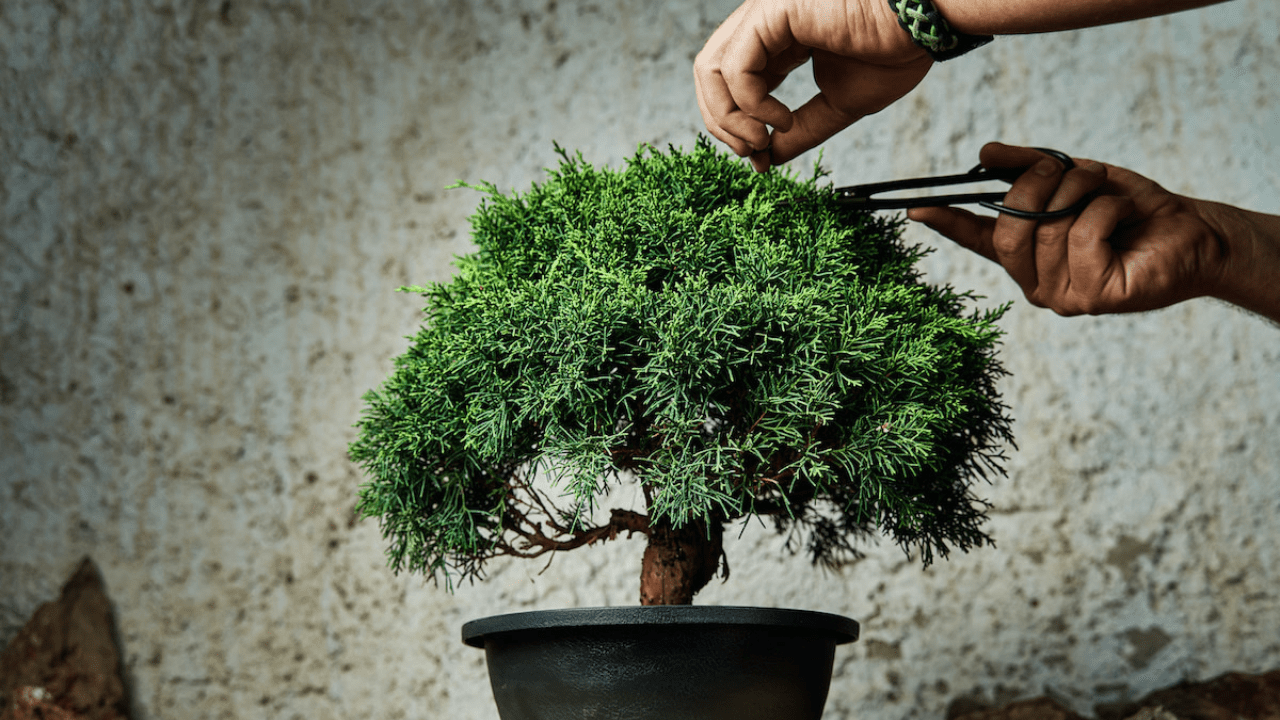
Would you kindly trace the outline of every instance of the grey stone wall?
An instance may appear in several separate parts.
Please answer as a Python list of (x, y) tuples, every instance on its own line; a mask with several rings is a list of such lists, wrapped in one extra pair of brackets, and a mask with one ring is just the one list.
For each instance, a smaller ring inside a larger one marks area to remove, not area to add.
[[(636, 602), (639, 539), (565, 554), (550, 566), (496, 563), (488, 582), (449, 593), (384, 568), (378, 526), (351, 516), (360, 474), (344, 457), (364, 392), (382, 380), (419, 319), (417, 299), (394, 288), (449, 277), (451, 256), (468, 250), (467, 218), (477, 194), (442, 188), (460, 178), (523, 189), (553, 163), (552, 140), (614, 165), (643, 142), (690, 144), (702, 125), (692, 94), (691, 58), (735, 1), (621, 2), (5, 0), (0, 10), (0, 641), (6, 642), (39, 603), (51, 598), (85, 553), (98, 560), (115, 603), (137, 718), (494, 718), (481, 654), (459, 644), (460, 623), (506, 610)], [(708, 588), (700, 602), (817, 608), (861, 619), (865, 638), (839, 652), (827, 718), (935, 718), (960, 694), (999, 699), (1050, 692), (1084, 709), (1187, 678), (1280, 667), (1280, 328), (1208, 300), (1137, 316), (1064, 319), (1029, 306), (1000, 269), (914, 227), (910, 237), (938, 249), (925, 263), (929, 278), (1017, 303), (1007, 317), (1005, 396), (1018, 420), (1009, 476), (985, 489), (999, 546), (922, 569), (886, 543), (840, 574), (820, 574), (758, 527), (729, 542), (733, 579)], [(911, 96), (828, 143), (824, 158), (839, 183), (966, 169), (985, 140), (1040, 144), (1132, 167), (1181, 192), (1280, 213), (1280, 6), (1270, 0), (1238, 0), (1178, 16), (1060, 35), (1009, 38), (935, 70)], [(807, 94), (800, 81), (782, 93), (791, 102)]]

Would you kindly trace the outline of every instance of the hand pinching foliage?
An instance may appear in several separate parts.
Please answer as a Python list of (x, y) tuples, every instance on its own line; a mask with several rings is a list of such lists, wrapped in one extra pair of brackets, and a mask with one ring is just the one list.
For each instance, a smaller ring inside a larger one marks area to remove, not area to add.
[[(640, 579), (644, 604), (687, 603), (721, 566), (723, 527), (730, 521), (764, 515), (791, 538), (803, 539), (815, 563), (837, 563), (857, 556), (857, 541), (882, 532), (927, 564), (937, 555), (986, 544), (984, 504), (972, 494), (973, 483), (1000, 468), (1011, 425), (996, 390), (999, 310), (966, 314), (963, 304), (973, 296), (923, 283), (913, 265), (925, 252), (900, 241), (901, 222), (840, 206), (817, 172), (806, 181), (778, 171), (759, 175), (701, 139), (693, 150), (643, 148), (621, 169), (598, 169), (561, 150), (560, 166), (522, 196), (479, 185), (487, 196), (471, 219), (477, 252), (459, 259), (457, 275), (447, 283), (411, 288), (426, 298), (426, 321), (382, 388), (370, 392), (351, 455), (367, 472), (357, 509), (380, 519), (391, 567), (446, 577), (477, 577), (488, 559), (501, 555), (532, 557), (637, 532), (649, 536)], [(645, 507), (614, 509), (606, 523), (593, 520), (597, 503), (624, 477), (640, 482)], [(554, 494), (535, 489), (534, 474), (551, 478)]]

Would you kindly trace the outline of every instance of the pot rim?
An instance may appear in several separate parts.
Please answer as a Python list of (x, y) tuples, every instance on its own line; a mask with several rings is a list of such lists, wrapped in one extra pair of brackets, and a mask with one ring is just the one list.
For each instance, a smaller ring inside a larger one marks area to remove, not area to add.
[(824, 612), (794, 609), (732, 606), (619, 606), (558, 609), (509, 613), (472, 620), (462, 626), (462, 641), (471, 647), (484, 648), (486, 636), (519, 631), (556, 628), (663, 625), (742, 625), (769, 626), (812, 631), (835, 636), (835, 645), (857, 641), (859, 634), (859, 624), (851, 618)]

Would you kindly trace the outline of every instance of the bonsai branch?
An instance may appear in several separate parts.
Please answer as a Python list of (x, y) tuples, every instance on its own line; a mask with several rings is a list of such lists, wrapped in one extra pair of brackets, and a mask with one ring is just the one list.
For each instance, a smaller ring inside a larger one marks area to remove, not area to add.
[(630, 537), (636, 533), (648, 534), (650, 529), (648, 516), (634, 511), (616, 509), (612, 511), (610, 521), (602, 526), (573, 531), (555, 521), (549, 513), (545, 524), (548, 530), (544, 530), (544, 523), (531, 520), (528, 515), (513, 506), (508, 506), (509, 529), (521, 539), (513, 544), (501, 539), (495, 544), (500, 553), (525, 558), (535, 558), (550, 552), (571, 550), (605, 540), (613, 540), (623, 531)]

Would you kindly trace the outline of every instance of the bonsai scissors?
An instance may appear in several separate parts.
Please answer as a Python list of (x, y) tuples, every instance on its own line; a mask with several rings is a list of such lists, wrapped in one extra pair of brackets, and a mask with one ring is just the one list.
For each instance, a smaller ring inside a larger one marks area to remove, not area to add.
[[(1005, 192), (979, 192), (909, 198), (875, 198), (871, 196), (887, 192), (973, 183), (996, 180), (1012, 183), (1029, 168), (1025, 167), (987, 169), (978, 164), (966, 173), (952, 175), (925, 177), (834, 188), (837, 202), (869, 210), (903, 209), (917, 207), (932, 207), (962, 204), (977, 204), (987, 209), (1025, 219), (1040, 220), (1065, 217), (1080, 213), (1094, 196), (1088, 195), (1069, 207), (1054, 211), (1035, 212), (1008, 207), (1002, 203)], [(1070, 157), (1059, 151), (1046, 148), (1034, 148), (1062, 162), (1066, 170), (1071, 170), (1075, 165)]]

